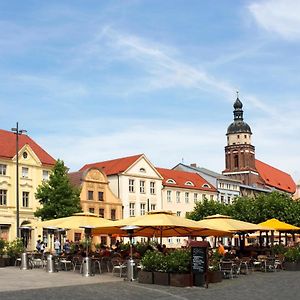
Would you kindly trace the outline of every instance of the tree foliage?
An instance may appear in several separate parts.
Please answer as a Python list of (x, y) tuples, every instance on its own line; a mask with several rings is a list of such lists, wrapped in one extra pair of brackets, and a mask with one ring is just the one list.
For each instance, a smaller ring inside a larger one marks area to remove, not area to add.
[(71, 185), (67, 173), (68, 169), (67, 168), (62, 160), (57, 160), (57, 161), (51, 173), (48, 181), (43, 181), (43, 183), (38, 186), (35, 196), (43, 206), (35, 212), (35, 217), (41, 217), (42, 220), (56, 219), (57, 218), (66, 217), (81, 211), (80, 202), (80, 189)]
[(227, 205), (216, 202), (212, 200), (211, 201), (205, 200), (201, 203), (197, 203), (194, 210), (188, 214), (188, 217), (195, 220), (200, 220), (209, 215), (218, 214), (222, 214), (229, 215), (236, 219), (253, 223), (259, 223), (272, 218), (275, 218), (279, 220), (296, 226), (300, 226), (300, 200), (293, 200), (290, 195), (276, 191), (269, 193), (261, 193), (254, 198), (246, 197), (237, 197), (231, 205)]

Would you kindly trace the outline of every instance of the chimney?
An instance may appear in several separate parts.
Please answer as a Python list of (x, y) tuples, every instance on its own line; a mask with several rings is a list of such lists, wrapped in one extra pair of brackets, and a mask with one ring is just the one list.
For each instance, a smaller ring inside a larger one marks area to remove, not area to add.
[(191, 167), (197, 167), (197, 164), (195, 163), (190, 164)]

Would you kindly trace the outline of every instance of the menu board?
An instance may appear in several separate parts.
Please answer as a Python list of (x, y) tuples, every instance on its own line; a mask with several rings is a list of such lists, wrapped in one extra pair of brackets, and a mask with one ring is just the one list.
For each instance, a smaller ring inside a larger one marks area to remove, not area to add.
[(192, 273), (202, 273), (202, 274), (206, 273), (207, 267), (207, 248), (205, 247), (193, 247), (191, 248), (192, 254)]

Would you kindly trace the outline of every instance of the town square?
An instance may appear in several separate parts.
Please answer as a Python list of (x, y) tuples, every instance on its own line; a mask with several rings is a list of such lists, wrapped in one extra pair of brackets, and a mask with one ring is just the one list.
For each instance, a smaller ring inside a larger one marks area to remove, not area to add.
[(0, 299), (166, 299), (220, 298), (225, 299), (298, 299), (300, 291), (300, 236), (299, 79), (297, 72), (299, 63), (300, 2), (291, 0), (204, 1), (190, 0), (151, 0), (25, 1), (0, 1), (0, 77), (0, 100), (2, 116), (0, 127)]

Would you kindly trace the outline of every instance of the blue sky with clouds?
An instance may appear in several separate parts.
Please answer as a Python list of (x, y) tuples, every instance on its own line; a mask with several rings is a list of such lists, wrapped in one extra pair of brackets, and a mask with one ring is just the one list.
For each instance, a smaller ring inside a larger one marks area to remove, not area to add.
[(12, 1), (0, 1), (0, 82), (1, 128), (10, 130), (17, 120), (24, 129), (54, 157), (63, 159), (72, 170), (76, 170), (86, 163), (143, 153), (157, 166), (172, 167), (183, 159), (185, 163), (194, 163), (220, 172), (224, 167), (224, 147), (226, 143), (226, 130), (232, 119), (232, 106), (238, 89), (244, 106), (244, 117), (252, 129), (257, 158), (276, 167), (291, 173), (296, 181), (300, 178), (299, 140), (300, 84), (299, 68), (300, 62), (300, 2), (292, 0), (252, 0), (245, 1), (195, 0), (183, 1), (169, 0), (61, 1)]

